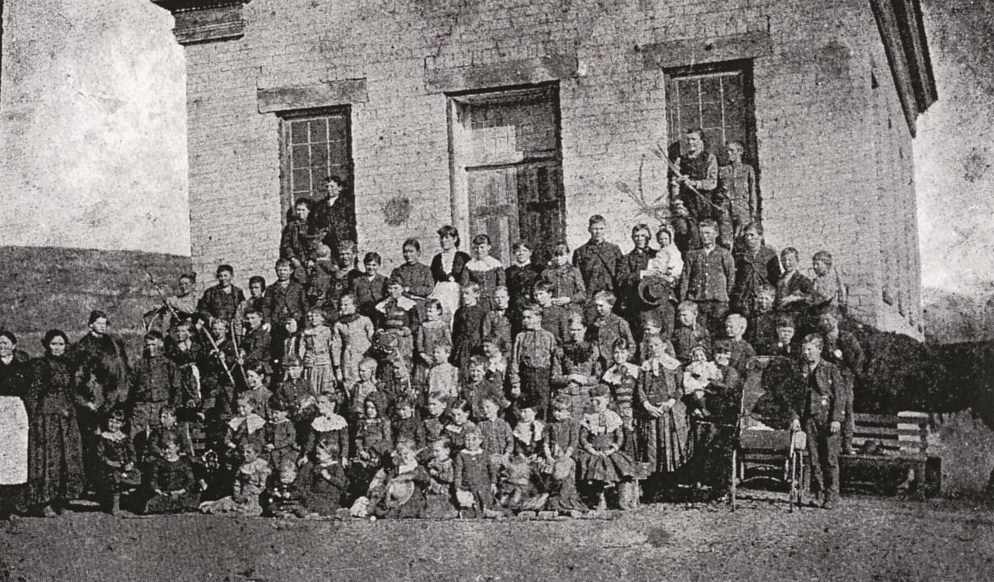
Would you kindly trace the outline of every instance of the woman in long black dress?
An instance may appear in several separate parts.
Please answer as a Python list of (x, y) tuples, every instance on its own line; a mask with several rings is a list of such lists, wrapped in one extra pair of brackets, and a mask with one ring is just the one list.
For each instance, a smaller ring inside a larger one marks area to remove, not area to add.
[(0, 519), (7, 519), (16, 512), (22, 509), (24, 485), (27, 481), (28, 417), (23, 400), (30, 382), (30, 357), (24, 352), (17, 349), (17, 337), (9, 331), (0, 331)]
[(63, 512), (70, 501), (78, 497), (83, 490), (85, 481), (81, 437), (74, 405), (74, 367), (66, 355), (69, 339), (61, 330), (49, 330), (42, 341), (46, 354), (33, 362), (32, 380), (26, 400), (31, 413), (29, 436), (29, 503), (47, 517)]

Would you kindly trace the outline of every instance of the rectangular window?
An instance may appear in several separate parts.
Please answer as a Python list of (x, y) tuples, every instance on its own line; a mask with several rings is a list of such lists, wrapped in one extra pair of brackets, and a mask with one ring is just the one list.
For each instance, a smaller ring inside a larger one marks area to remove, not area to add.
[(666, 72), (667, 94), (668, 140), (671, 148), (679, 147), (683, 134), (692, 129), (702, 129), (706, 148), (716, 155), (720, 165), (728, 165), (726, 149), (731, 142), (738, 142), (744, 146), (743, 162), (756, 169), (758, 191), (760, 170), (757, 156), (755, 112), (751, 62), (733, 62), (671, 69)]
[[(295, 201), (302, 198), (319, 199), (325, 195), (325, 179), (329, 176), (338, 176), (351, 185), (353, 176), (353, 166), (351, 148), (350, 109), (345, 107), (335, 109), (295, 112), (284, 115), (281, 120), (281, 160), (282, 206), (285, 214)], [(341, 197), (350, 211), (349, 216), (354, 216), (354, 198), (350, 189)]]
[(468, 226), (469, 235), (488, 234), (493, 246), (493, 255), (507, 264), (511, 262), (511, 244), (520, 237), (532, 243), (536, 261), (547, 259), (549, 245), (564, 238), (565, 224), (558, 91), (557, 85), (450, 96), (450, 129), (454, 221)]

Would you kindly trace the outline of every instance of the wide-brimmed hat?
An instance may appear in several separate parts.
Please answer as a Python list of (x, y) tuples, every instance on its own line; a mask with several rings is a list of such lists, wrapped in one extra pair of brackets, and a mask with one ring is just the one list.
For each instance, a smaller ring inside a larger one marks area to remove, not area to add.
[(639, 283), (638, 290), (639, 297), (643, 303), (649, 306), (657, 306), (669, 300), (671, 292), (670, 285), (660, 277), (646, 277)]

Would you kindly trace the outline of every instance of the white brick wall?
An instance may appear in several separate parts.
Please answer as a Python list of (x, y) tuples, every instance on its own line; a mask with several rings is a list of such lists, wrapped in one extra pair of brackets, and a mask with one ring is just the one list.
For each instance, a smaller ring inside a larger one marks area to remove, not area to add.
[[(514, 0), (395, 2), (388, 0), (288, 0), (252, 3), (245, 5), (246, 32), (243, 39), (187, 46), (191, 208), (194, 264), (201, 275), (210, 275), (218, 262), (232, 262), (241, 281), (256, 272), (271, 277), (280, 228), (278, 117), (257, 112), (256, 88), (299, 85), (325, 80), (366, 78), (369, 100), (352, 107), (353, 150), (360, 248), (381, 251), (389, 269), (400, 260), (400, 243), (410, 235), (421, 237), (427, 258), (435, 252), (434, 230), (451, 219), (446, 97), (425, 91), (425, 70), (500, 63), (555, 54), (576, 54), (583, 74), (560, 82), (561, 132), (568, 238), (573, 247), (585, 241), (587, 216), (598, 212), (610, 218), (610, 238), (627, 250), (629, 226), (638, 221), (636, 206), (613, 186), (618, 180), (636, 184), (640, 162), (666, 130), (663, 72), (644, 69), (635, 45), (770, 30), (775, 54), (754, 60), (756, 116), (767, 238), (774, 247), (796, 246), (806, 258), (820, 248), (831, 250), (853, 287), (853, 304), (866, 321), (921, 337), (919, 332), (881, 300), (884, 284), (901, 294), (906, 313), (920, 323), (919, 272), (910, 140), (868, 3), (860, 0), (721, 0), (619, 1), (609, 2)], [(381, 206), (398, 195), (412, 201), (410, 220), (397, 228), (386, 225)], [(879, 90), (869, 88), (870, 59), (875, 60)]]

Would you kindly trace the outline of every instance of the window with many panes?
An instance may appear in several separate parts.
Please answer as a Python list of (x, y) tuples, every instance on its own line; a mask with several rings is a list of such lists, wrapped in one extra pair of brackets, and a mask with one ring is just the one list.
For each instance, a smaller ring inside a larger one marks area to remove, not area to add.
[[(348, 107), (324, 110), (301, 112), (284, 115), (281, 120), (282, 180), (282, 201), (284, 210), (290, 208), (295, 201), (302, 198), (319, 199), (325, 196), (325, 181), (328, 176), (338, 176), (351, 185), (353, 176), (350, 127), (350, 112)], [(350, 188), (343, 195), (343, 202), (347, 202), (350, 210), (354, 210), (354, 199)]]
[(743, 162), (755, 167), (758, 179), (760, 172), (757, 155), (751, 62), (736, 62), (680, 68), (667, 71), (667, 94), (668, 138), (671, 148), (678, 147), (682, 137), (687, 131), (702, 128), (706, 148), (715, 154), (720, 165), (727, 165), (726, 148), (732, 142), (740, 142), (744, 148)]

